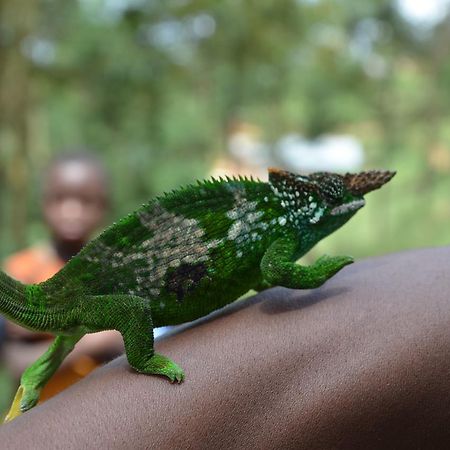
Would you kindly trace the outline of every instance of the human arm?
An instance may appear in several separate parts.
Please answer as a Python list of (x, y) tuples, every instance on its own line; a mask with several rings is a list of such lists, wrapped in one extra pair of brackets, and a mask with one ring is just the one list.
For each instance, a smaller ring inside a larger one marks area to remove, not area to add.
[[(61, 368), (72, 364), (82, 356), (86, 356), (94, 359), (100, 361), (113, 357), (123, 352), (123, 342), (119, 333), (112, 330), (98, 333), (85, 335), (80, 341), (74, 349), (61, 364)], [(47, 339), (32, 340), (16, 339), (13, 338), (6, 341), (4, 347), (3, 356), (6, 366), (11, 374), (18, 380), (25, 369), (47, 350), (50, 341)], [(31, 331), (23, 329), (28, 334), (32, 335)]]
[(180, 385), (170, 385), (160, 378), (143, 376), (133, 372), (122, 357), (93, 373), (61, 394), (0, 428), (0, 440), (6, 448), (128, 448), (132, 449), (157, 448), (294, 448), (298, 449), (407, 448), (450, 448), (450, 439), (450, 248), (415, 251), (366, 260), (346, 268), (320, 288), (312, 291), (273, 289), (250, 299), (244, 308), (234, 307), (234, 313), (227, 313), (160, 342), (155, 348), (184, 364), (186, 381)]

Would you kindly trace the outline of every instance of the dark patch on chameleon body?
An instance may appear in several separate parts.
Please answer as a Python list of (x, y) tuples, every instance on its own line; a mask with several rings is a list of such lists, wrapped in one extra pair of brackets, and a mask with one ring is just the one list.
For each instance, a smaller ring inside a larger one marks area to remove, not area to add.
[(168, 292), (176, 294), (177, 302), (182, 302), (185, 296), (190, 292), (194, 290), (199, 283), (207, 274), (207, 269), (205, 263), (189, 264), (183, 263), (174, 270), (169, 272), (166, 277), (166, 284)]

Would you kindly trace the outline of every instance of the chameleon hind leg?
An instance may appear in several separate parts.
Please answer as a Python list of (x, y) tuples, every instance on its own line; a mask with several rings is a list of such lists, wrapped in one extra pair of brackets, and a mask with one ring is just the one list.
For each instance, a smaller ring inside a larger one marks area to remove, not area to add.
[(138, 296), (126, 295), (106, 295), (86, 298), (81, 304), (85, 310), (83, 317), (89, 317), (88, 329), (93, 328), (89, 331), (97, 331), (109, 329), (114, 329), (120, 332), (124, 340), (126, 356), (130, 366), (140, 373), (160, 375), (167, 377), (172, 382), (181, 382), (184, 378), (184, 372), (178, 365), (165, 356), (155, 353), (153, 347), (154, 341), (153, 328), (150, 305), (149, 301)]
[(303, 266), (295, 263), (295, 257), (298, 244), (294, 239), (280, 238), (269, 247), (263, 257), (260, 264), (261, 270), (264, 280), (274, 287), (276, 285), (290, 288), (303, 289), (317, 288), (345, 266), (353, 262), (353, 258), (349, 256), (342, 256), (332, 257), (324, 255), (310, 266)]
[(66, 356), (69, 354), (83, 334), (79, 334), (71, 336), (57, 336), (46, 352), (24, 371), (21, 377), (21, 381), (9, 411), (5, 417), (4, 422), (10, 421), (35, 406), (39, 399), (40, 393), (42, 389), (61, 364)]

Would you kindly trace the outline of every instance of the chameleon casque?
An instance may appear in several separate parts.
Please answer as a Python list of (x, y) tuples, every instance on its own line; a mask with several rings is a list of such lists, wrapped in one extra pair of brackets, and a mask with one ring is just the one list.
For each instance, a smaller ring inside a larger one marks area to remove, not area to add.
[(264, 182), (240, 177), (205, 181), (166, 194), (151, 201), (111, 226), (89, 243), (52, 278), (40, 284), (24, 285), (0, 271), (0, 313), (28, 329), (53, 333), (56, 337), (46, 353), (24, 371), (19, 388), (6, 420), (11, 420), (37, 403), (42, 388), (84, 334), (114, 328), (122, 334), (128, 363), (138, 372), (166, 376), (171, 381), (182, 382), (184, 375), (182, 369), (168, 358), (153, 351), (153, 327), (176, 324), (197, 319), (233, 301), (251, 289), (258, 290), (276, 285), (304, 289), (317, 287), (354, 260), (347, 256), (323, 256), (310, 266), (299, 265), (294, 262), (322, 239), (347, 222), (364, 204), (364, 195), (388, 182), (396, 172), (373, 171), (342, 175), (324, 172), (300, 175), (277, 169), (269, 169), (269, 182)]

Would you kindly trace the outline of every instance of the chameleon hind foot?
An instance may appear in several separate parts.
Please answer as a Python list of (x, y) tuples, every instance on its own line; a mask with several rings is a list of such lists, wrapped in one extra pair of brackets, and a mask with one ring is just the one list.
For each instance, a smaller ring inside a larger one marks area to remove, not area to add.
[(133, 295), (122, 295), (107, 295), (90, 297), (89, 305), (93, 309), (89, 309), (91, 326), (96, 331), (103, 329), (116, 329), (122, 334), (125, 346), (125, 352), (130, 366), (140, 373), (166, 376), (171, 382), (182, 382), (184, 378), (184, 372), (179, 366), (168, 358), (160, 354), (154, 353), (153, 346), (154, 342), (152, 316), (149, 300)]
[(98, 329), (105, 325), (105, 316), (111, 320), (104, 329), (112, 328), (118, 330), (123, 336), (125, 347), (125, 352), (130, 366), (140, 373), (166, 376), (172, 383), (176, 382), (181, 383), (184, 378), (184, 372), (178, 365), (168, 358), (160, 354), (154, 353), (153, 346), (154, 342), (152, 316), (149, 300), (134, 295), (105, 295), (92, 297), (90, 304), (93, 308), (91, 318), (93, 327)]
[(170, 382), (175, 383), (173, 382), (181, 383), (184, 379), (184, 372), (178, 365), (168, 358), (160, 354), (155, 353), (152, 357), (148, 360), (143, 369), (137, 368), (138, 371), (146, 374), (150, 374), (161, 375), (169, 378)]
[(39, 399), (40, 392), (36, 389), (28, 388), (22, 385), (20, 385), (15, 395), (14, 399), (8, 412), (4, 419), (4, 424), (11, 421), (36, 405)]

